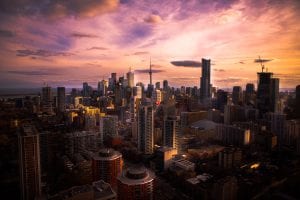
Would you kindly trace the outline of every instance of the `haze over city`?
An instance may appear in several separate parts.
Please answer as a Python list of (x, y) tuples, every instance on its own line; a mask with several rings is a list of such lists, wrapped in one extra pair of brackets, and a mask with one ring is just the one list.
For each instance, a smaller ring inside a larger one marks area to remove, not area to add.
[[(81, 87), (82, 83), (86, 81), (95, 86), (99, 80), (108, 78), (111, 72), (115, 72), (120, 75), (126, 74), (130, 67), (135, 71), (136, 81), (149, 82), (148, 75), (149, 60), (152, 59), (153, 75), (154, 82), (168, 79), (171, 86), (199, 86), (199, 79), (201, 75), (200, 62), (202, 57), (212, 59), (212, 85), (222, 88), (228, 88), (238, 84), (244, 87), (247, 83), (256, 83), (256, 72), (260, 70), (260, 64), (254, 61), (260, 56), (269, 70), (273, 72), (276, 77), (280, 78), (280, 88), (294, 88), (296, 84), (300, 82), (300, 48), (299, 44), (300, 22), (300, 1), (289, 0), (285, 1), (271, 0), (267, 1), (237, 0), (226, 1), (222, 0), (154, 1), (113, 0), (87, 1), (55, 1), (15, 0), (9, 1), (5, 0), (0, 2), (0, 62), (0, 82), (1, 88), (22, 88), (39, 87), (45, 82), (52, 86)], [(195, 61), (190, 63), (173, 61)]]

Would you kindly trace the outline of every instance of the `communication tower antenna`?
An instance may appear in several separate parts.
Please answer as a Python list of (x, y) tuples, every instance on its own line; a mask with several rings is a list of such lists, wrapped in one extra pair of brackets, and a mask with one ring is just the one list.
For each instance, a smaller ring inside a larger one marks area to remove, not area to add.
[(150, 81), (150, 85), (152, 85), (152, 70), (151, 57), (150, 58), (150, 66), (148, 67), (150, 67), (149, 71)]

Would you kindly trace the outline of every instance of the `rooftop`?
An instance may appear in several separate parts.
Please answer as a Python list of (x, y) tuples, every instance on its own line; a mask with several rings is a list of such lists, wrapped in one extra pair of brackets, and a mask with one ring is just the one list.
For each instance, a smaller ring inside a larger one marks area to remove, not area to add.
[(147, 183), (153, 181), (155, 177), (155, 174), (146, 168), (141, 166), (134, 166), (136, 167), (131, 167), (127, 169), (123, 170), (123, 172), (118, 176), (118, 180), (125, 184), (130, 185), (138, 185)]
[(116, 192), (111, 188), (110, 184), (107, 183), (102, 180), (100, 180), (96, 182), (93, 182), (94, 197), (95, 199), (107, 197), (113, 198), (111, 197), (116, 197)]
[(99, 152), (94, 154), (93, 159), (96, 160), (112, 160), (122, 157), (122, 154), (119, 152), (109, 148), (104, 148), (106, 149), (101, 149)]

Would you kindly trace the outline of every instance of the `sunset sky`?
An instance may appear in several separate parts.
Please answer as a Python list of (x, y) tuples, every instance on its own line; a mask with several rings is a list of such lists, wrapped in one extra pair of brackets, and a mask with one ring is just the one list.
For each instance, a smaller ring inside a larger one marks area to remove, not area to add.
[(210, 58), (212, 62), (212, 81), (215, 86), (223, 88), (239, 85), (245, 87), (246, 82), (257, 83), (256, 73), (261, 70), (260, 63), (255, 62), (259, 55), (265, 60), (264, 64), (280, 81), (280, 88), (294, 88), (300, 81), (300, 0), (119, 0), (68, 0), (64, 1), (56, 0), (0, 0), (0, 88), (17, 88), (40, 87), (45, 82), (52, 86), (81, 87), (83, 82), (87, 82), (96, 88), (96, 83), (104, 78), (108, 78), (111, 72), (117, 72), (118, 76), (123, 75), (131, 68), (135, 70), (136, 81), (149, 82), (147, 70), (151, 56), (154, 71), (153, 76), (154, 82), (168, 79), (171, 86), (199, 86), (201, 70), (198, 66), (174, 66), (171, 61), (201, 61), (201, 58)]

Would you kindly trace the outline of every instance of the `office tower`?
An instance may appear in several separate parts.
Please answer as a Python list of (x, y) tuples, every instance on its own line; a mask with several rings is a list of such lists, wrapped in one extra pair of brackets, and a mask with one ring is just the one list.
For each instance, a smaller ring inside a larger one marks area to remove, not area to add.
[(160, 82), (156, 82), (155, 85), (155, 89), (158, 89), (159, 91), (160, 87)]
[(166, 91), (167, 91), (169, 87), (168, 82), (167, 80), (163, 80), (163, 90)]
[(135, 98), (140, 98), (141, 100), (142, 96), (142, 87), (140, 86), (134, 86), (133, 89), (133, 96), (137, 97)]
[(115, 73), (111, 73), (111, 78), (109, 78), (109, 90), (113, 91), (115, 88), (115, 86), (117, 82), (117, 74)]
[(58, 112), (64, 112), (66, 107), (65, 104), (65, 87), (57, 87), (57, 108)]
[(51, 87), (47, 86), (42, 88), (42, 111), (48, 114), (52, 114), (53, 112), (53, 108), (52, 106), (53, 102), (53, 98), (52, 94)]
[(138, 140), (138, 149), (139, 151), (144, 153), (145, 154), (151, 154), (153, 153), (154, 143), (154, 133), (153, 135), (154, 127), (154, 116), (153, 107), (150, 102), (147, 103), (143, 102), (143, 104), (139, 106), (138, 113)]
[(277, 112), (278, 107), (277, 102), (278, 104), (279, 94), (279, 79), (272, 78), (273, 74), (274, 73), (268, 72), (261, 71), (263, 72), (257, 72), (258, 78), (257, 99), (257, 108), (259, 109), (261, 117), (264, 113), (269, 112)]
[(136, 85), (136, 86), (140, 86), (142, 90), (142, 97), (145, 97), (145, 86), (142, 82), (138, 82)]
[(223, 90), (217, 90), (217, 97), (216, 108), (222, 111), (222, 112), (224, 111), (224, 107), (227, 103), (227, 99), (228, 93)]
[(300, 118), (300, 85), (297, 85), (296, 88), (296, 92), (295, 90), (296, 94), (296, 98), (295, 113), (296, 114), (295, 118)]
[(83, 85), (82, 95), (85, 97), (88, 97), (89, 95), (89, 86), (87, 82), (84, 82)]
[(124, 170), (118, 177), (118, 199), (121, 200), (153, 200), (154, 198), (154, 183), (155, 177), (154, 173), (150, 171), (143, 167), (134, 167)]
[(120, 78), (119, 76), (119, 80), (118, 83), (124, 87), (126, 87), (128, 85), (127, 82), (127, 80), (123, 77), (125, 76), (121, 76)]
[(132, 88), (133, 86), (134, 88), (134, 73), (130, 70), (131, 71), (127, 72), (127, 75), (128, 87)]
[(120, 172), (122, 172), (123, 165), (122, 154), (112, 149), (102, 149), (97, 153), (95, 153), (92, 157), (92, 167), (93, 181), (97, 181), (102, 180), (110, 184), (114, 187), (117, 185), (117, 177)]
[(199, 95), (199, 90), (197, 86), (194, 86), (192, 89), (192, 96), (194, 97), (198, 97)]
[(107, 94), (108, 82), (105, 80), (101, 80), (103, 81), (98, 82), (98, 89), (97, 87), (99, 95), (101, 96), (105, 96)]
[(34, 126), (30, 125), (23, 125), (22, 130), (18, 138), (19, 157), (20, 169), (20, 177), (21, 195), (22, 199), (27, 200), (31, 200), (37, 198), (41, 195), (41, 184), (40, 159), (39, 134)]
[(175, 116), (168, 116), (164, 121), (164, 126), (163, 133), (164, 131), (163, 138), (163, 142), (164, 146), (175, 148), (178, 150), (179, 150), (179, 142), (178, 142), (180, 127), (180, 119)]
[(233, 104), (238, 104), (242, 102), (243, 95), (242, 88), (239, 86), (234, 86), (233, 89), (232, 96), (232, 100)]
[(162, 100), (162, 94), (160, 90), (156, 89), (157, 90), (153, 90), (152, 94), (152, 98), (153, 102), (156, 102), (154, 103), (159, 104)]
[(247, 83), (246, 86), (246, 93), (253, 94), (255, 92), (255, 88), (254, 84), (250, 83)]
[(246, 84), (245, 99), (245, 103), (248, 104), (254, 104), (255, 96), (255, 89), (254, 84), (250, 83), (248, 83)]
[(202, 59), (202, 74), (200, 80), (200, 98), (203, 103), (206, 100), (211, 98), (211, 93), (210, 86), (211, 88), (210, 75), (211, 67), (210, 60), (204, 59)]

